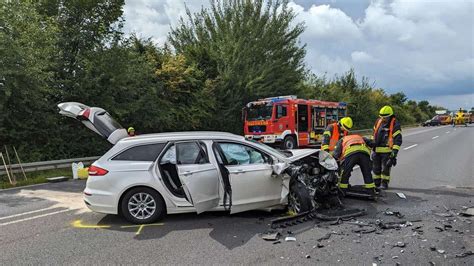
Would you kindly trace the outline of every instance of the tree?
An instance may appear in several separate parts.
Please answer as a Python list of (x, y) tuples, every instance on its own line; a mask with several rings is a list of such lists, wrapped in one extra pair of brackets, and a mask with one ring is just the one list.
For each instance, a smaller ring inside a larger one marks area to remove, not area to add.
[(55, 120), (51, 118), (49, 106), (54, 106), (50, 96), (56, 93), (48, 86), (48, 82), (53, 79), (52, 63), (55, 53), (56, 36), (58, 28), (53, 20), (44, 20), (36, 11), (36, 4), (30, 1), (1, 1), (0, 6), (0, 143), (8, 145), (15, 145), (20, 153), (27, 159), (41, 157), (41, 151), (30, 147), (46, 147), (51, 139), (50, 134), (55, 125)]
[(216, 82), (217, 109), (214, 115), (215, 129), (237, 132), (241, 133), (240, 113), (242, 108), (247, 102), (262, 97), (293, 94), (297, 91), (298, 83), (303, 79), (304, 71), (303, 61), (305, 54), (304, 46), (300, 46), (298, 38), (304, 29), (303, 24), (294, 24), (295, 13), (287, 6), (287, 1), (239, 0), (232, 1), (212, 1), (210, 9), (203, 9), (194, 15), (187, 11), (188, 23), (182, 18), (179, 26), (171, 30), (169, 40), (178, 54), (182, 54), (190, 60), (196, 63), (198, 68), (203, 70), (205, 75)]

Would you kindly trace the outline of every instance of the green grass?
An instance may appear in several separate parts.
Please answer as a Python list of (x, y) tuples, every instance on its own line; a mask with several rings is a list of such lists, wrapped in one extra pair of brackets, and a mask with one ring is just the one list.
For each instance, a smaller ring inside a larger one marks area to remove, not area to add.
[(72, 172), (70, 168), (66, 168), (62, 169), (45, 170), (33, 172), (26, 173), (27, 179), (26, 181), (22, 173), (15, 173), (16, 178), (17, 182), (16, 185), (11, 185), (6, 175), (0, 175), (0, 189), (4, 189), (8, 188), (25, 186), (35, 184), (45, 183), (47, 182), (46, 178), (53, 177), (61, 176), (72, 177)]

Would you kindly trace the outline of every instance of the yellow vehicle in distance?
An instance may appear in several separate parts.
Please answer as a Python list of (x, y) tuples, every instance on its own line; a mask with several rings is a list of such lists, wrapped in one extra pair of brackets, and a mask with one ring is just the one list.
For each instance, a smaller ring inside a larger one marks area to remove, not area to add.
[(470, 114), (467, 112), (466, 112), (460, 108), (455, 115), (453, 123), (453, 127), (457, 125), (463, 125), (467, 126), (468, 120), (470, 123)]

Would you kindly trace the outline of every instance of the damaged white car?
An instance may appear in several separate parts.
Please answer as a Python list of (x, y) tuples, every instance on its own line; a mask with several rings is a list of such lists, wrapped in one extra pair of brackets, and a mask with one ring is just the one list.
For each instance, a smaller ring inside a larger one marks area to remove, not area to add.
[(84, 193), (84, 201), (89, 208), (96, 212), (121, 215), (133, 223), (151, 223), (162, 218), (167, 214), (193, 212), (201, 213), (207, 211), (229, 211), (235, 213), (258, 209), (273, 209), (287, 206), (295, 213), (309, 211), (319, 204), (327, 204), (329, 198), (337, 199), (337, 163), (327, 152), (311, 149), (303, 149), (282, 152), (257, 142), (249, 141), (241, 136), (220, 132), (182, 132), (151, 134), (128, 137), (126, 131), (103, 109), (72, 102), (58, 104), (61, 114), (79, 120), (89, 128), (115, 145), (89, 168), (89, 176)]

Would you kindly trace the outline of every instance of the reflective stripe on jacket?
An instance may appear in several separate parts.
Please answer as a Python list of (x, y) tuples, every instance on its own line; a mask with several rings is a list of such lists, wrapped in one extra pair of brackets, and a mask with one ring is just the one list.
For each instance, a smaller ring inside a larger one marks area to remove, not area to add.
[(397, 120), (393, 116), (388, 124), (383, 125), (383, 119), (379, 118), (376, 122), (374, 127), (373, 136), (372, 135), (374, 142), (375, 152), (380, 153), (389, 153), (393, 150), (399, 150), (402, 143), (401, 127)]
[(334, 157), (338, 159), (338, 160), (342, 160), (349, 155), (356, 152), (363, 152), (369, 155), (370, 155), (370, 150), (367, 146), (362, 136), (358, 135), (348, 135), (350, 136), (345, 136), (338, 142), (334, 151)]

